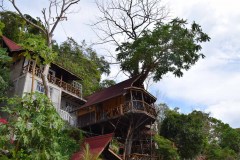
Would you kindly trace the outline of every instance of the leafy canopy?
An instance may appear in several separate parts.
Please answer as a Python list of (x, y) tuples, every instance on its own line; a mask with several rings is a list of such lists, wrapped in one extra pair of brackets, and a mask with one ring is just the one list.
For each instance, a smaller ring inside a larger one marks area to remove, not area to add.
[(46, 44), (46, 40), (44, 39), (39, 35), (28, 34), (26, 37), (26, 38), (22, 43), (21, 45), (24, 50), (25, 48), (24, 56), (28, 59), (33, 59), (37, 61), (38, 62), (43, 62), (43, 64), (49, 64), (54, 61), (55, 57), (56, 59), (57, 53), (55, 52), (53, 52), (52, 48), (48, 47)]
[(162, 77), (162, 76), (168, 72), (172, 72), (175, 76), (180, 77), (183, 75), (183, 70), (187, 70), (199, 60), (199, 58), (204, 58), (203, 54), (199, 53), (202, 48), (200, 43), (205, 42), (210, 40), (209, 36), (203, 32), (200, 26), (194, 22), (188, 29), (186, 20), (176, 18), (170, 22), (165, 24), (163, 23), (157, 23), (153, 31), (145, 30), (142, 36), (131, 42), (122, 43), (121, 47), (116, 48), (119, 53), (117, 55), (117, 59), (120, 63), (122, 70), (128, 72), (132, 77), (141, 73), (143, 80), (152, 73), (154, 81), (159, 81)]
[(168, 160), (174, 160), (172, 159), (176, 160), (180, 159), (179, 155), (178, 154), (177, 149), (174, 145), (174, 143), (167, 139), (157, 134), (154, 137), (154, 141), (155, 141), (158, 147), (156, 150), (159, 155), (160, 155), (161, 159)]
[(166, 104), (160, 104), (159, 116), (157, 121), (159, 128), (159, 132), (162, 137), (158, 138), (156, 142), (158, 145), (161, 143), (157, 152), (160, 153), (160, 156), (166, 156), (162, 159), (171, 156), (171, 152), (172, 148), (168, 147), (168, 143), (165, 139), (171, 140), (174, 144), (181, 159), (190, 159), (195, 158), (199, 156), (203, 156), (209, 159), (239, 159), (240, 151), (240, 133), (239, 129), (232, 129), (229, 125), (224, 123), (217, 119), (209, 116), (209, 114), (199, 111), (194, 111), (188, 114), (182, 114), (178, 112), (178, 109), (171, 110)]
[[(0, 14), (0, 20), (5, 26), (2, 31), (3, 34), (12, 40), (17, 43), (21, 43), (26, 37), (26, 35), (31, 34), (38, 35), (42, 35), (41, 31), (38, 29), (37, 29), (24, 21), (17, 13), (10, 11), (1, 11)], [(29, 15), (25, 15), (26, 18), (35, 23), (41, 25), (42, 23), (39, 18), (35, 19), (33, 18)]]
[[(9, 69), (9, 65), (11, 61), (11, 57), (9, 57), (6, 49), (1, 47), (0, 48), (0, 97), (2, 97), (7, 94), (6, 93), (10, 86), (10, 77), (9, 73), (10, 73)], [(3, 30), (5, 26), (4, 23), (0, 22), (0, 37), (2, 34), (2, 30)]]
[(196, 111), (188, 115), (181, 114), (175, 111), (171, 111), (170, 109), (166, 115), (166, 117), (163, 121), (161, 127), (160, 135), (174, 142), (178, 150), (180, 157), (189, 159), (194, 158), (203, 150), (206, 143), (206, 136), (204, 130), (205, 123), (203, 119), (198, 116), (202, 114)]
[(77, 43), (74, 39), (70, 38), (69, 38), (59, 46), (57, 45), (54, 46), (54, 51), (58, 52), (58, 56), (55, 60), (56, 63), (64, 67), (79, 76), (83, 78), (83, 81), (79, 82), (83, 84), (83, 89), (84, 95), (88, 95), (102, 87), (98, 84), (100, 83), (101, 76), (103, 73), (108, 74), (110, 73), (110, 69), (109, 65), (105, 59), (103, 58), (105, 57), (99, 57), (95, 51), (90, 47), (86, 45), (84, 41), (83, 41), (81, 45)]
[[(7, 106), (2, 110), (9, 115), (8, 124), (4, 125), (0, 125), (0, 137), (1, 141), (0, 145), (0, 149), (7, 150), (9, 151), (9, 158), (14, 159), (40, 159), (38, 160), (47, 159), (69, 159), (72, 153), (76, 151), (79, 142), (76, 141), (63, 131), (66, 129), (65, 124), (56, 111), (56, 110), (50, 101), (45, 95), (38, 93), (32, 94), (27, 94), (22, 98), (13, 98), (7, 99)], [(10, 139), (13, 139), (14, 134), (14, 141), (15, 142), (11, 143)], [(4, 157), (5, 156), (0, 154), (0, 159)]]

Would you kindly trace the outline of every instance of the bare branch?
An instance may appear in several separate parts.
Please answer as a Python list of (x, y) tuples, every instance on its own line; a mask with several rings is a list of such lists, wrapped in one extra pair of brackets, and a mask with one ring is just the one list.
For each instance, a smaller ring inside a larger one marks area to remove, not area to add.
[(13, 5), (14, 7), (22, 18), (27, 22), (33, 26), (37, 28), (42, 31), (46, 36), (47, 34), (47, 33), (45, 29), (38, 25), (32, 22), (25, 17), (16, 5), (15, 2), (15, 0), (10, 0), (10, 1)]
[[(149, 28), (154, 24), (163, 20), (167, 17), (168, 13), (166, 8), (160, 4), (162, 2), (159, 0), (117, 0), (119, 1), (111, 0), (96, 0), (97, 7), (102, 14), (102, 16), (98, 17), (98, 21), (93, 25), (95, 30), (99, 31), (100, 36), (103, 43), (107, 42), (112, 41), (116, 42), (117, 37), (123, 37), (124, 41), (130, 41), (135, 40), (143, 34), (143, 31)], [(121, 44), (123, 41), (117, 41), (117, 45)], [(102, 32), (103, 33), (105, 37), (102, 36)]]
[(0, 3), (0, 8), (4, 11), (5, 11), (4, 6), (4, 0), (1, 0)]
[[(73, 0), (65, 1), (67, 0), (62, 0), (62, 4), (59, 16), (58, 17), (52, 28), (50, 32), (50, 34), (54, 34), (53, 33), (56, 27), (61, 19), (61, 18), (63, 15), (69, 8), (71, 6), (78, 3), (80, 0)], [(56, 5), (57, 7), (57, 4)]]

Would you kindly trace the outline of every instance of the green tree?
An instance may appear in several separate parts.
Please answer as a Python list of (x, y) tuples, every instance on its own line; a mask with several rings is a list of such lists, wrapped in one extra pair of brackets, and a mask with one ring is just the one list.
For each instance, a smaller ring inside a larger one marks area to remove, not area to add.
[(126, 42), (117, 48), (118, 53), (117, 55), (117, 59), (120, 63), (122, 70), (128, 72), (132, 76), (138, 75), (142, 75), (142, 81), (144, 81), (149, 75), (153, 75), (153, 80), (158, 81), (162, 78), (163, 75), (171, 71), (175, 76), (180, 77), (183, 75), (183, 70), (187, 70), (199, 60), (199, 58), (204, 58), (204, 55), (199, 52), (202, 48), (200, 44), (210, 40), (209, 36), (203, 32), (200, 26), (194, 22), (189, 29), (186, 25), (188, 21), (177, 18), (168, 23), (157, 23), (152, 31), (150, 30), (145, 30), (142, 36), (136, 39), (132, 42)]
[(110, 69), (108, 64), (104, 59), (103, 57), (98, 57), (95, 51), (91, 48), (87, 46), (84, 41), (80, 46), (73, 38), (69, 38), (59, 46), (55, 45), (54, 50), (59, 53), (58, 56), (55, 60), (56, 63), (68, 69), (77, 75), (83, 78), (83, 81), (81, 81), (83, 88), (84, 95), (88, 95), (99, 89), (100, 87), (99, 82), (100, 84), (101, 75), (104, 73), (108, 74), (109, 72), (110, 74)]
[(196, 157), (198, 155), (204, 150), (206, 143), (206, 135), (204, 131), (204, 121), (201, 121), (198, 116), (197, 111), (195, 111), (192, 113), (187, 115), (181, 114), (175, 111), (170, 111), (166, 114), (166, 118), (163, 121), (161, 126), (160, 135), (174, 142), (177, 148), (178, 148), (178, 152), (181, 158), (187, 158), (187, 159)]
[(237, 159), (237, 154), (232, 150), (228, 148), (222, 148), (218, 145), (214, 144), (210, 144), (206, 149), (206, 153), (205, 154), (207, 159), (212, 160), (233, 160)]
[[(79, 145), (77, 141), (70, 137), (65, 131), (66, 129), (65, 124), (56, 111), (54, 107), (48, 98), (44, 95), (39, 93), (33, 94), (27, 94), (22, 98), (11, 98), (7, 100), (7, 106), (2, 110), (9, 115), (8, 122), (6, 125), (0, 125), (0, 140), (1, 138), (0, 149), (3, 150), (7, 150), (11, 153), (8, 155), (10, 159), (37, 159), (41, 160), (46, 159), (68, 159), (74, 151), (75, 152)], [(10, 138), (14, 138), (14, 143), (11, 143)], [(0, 159), (4, 157), (4, 155), (0, 155)]]
[[(1, 47), (0, 48), (0, 97), (2, 97), (6, 95), (6, 93), (8, 90), (10, 86), (9, 64), (10, 64), (11, 60), (11, 59), (8, 55), (6, 51), (7, 50)], [(0, 37), (2, 34), (2, 30), (3, 30), (5, 25), (1, 22), (0, 23)]]
[(179, 155), (178, 154), (177, 149), (174, 145), (174, 143), (167, 139), (159, 135), (155, 135), (154, 137), (154, 141), (155, 141), (158, 147), (158, 149), (156, 149), (156, 150), (158, 154), (162, 160), (175, 160), (179, 159)]
[(209, 133), (211, 134), (209, 134), (211, 138), (211, 139), (208, 140), (213, 144), (219, 145), (222, 148), (228, 148), (232, 150), (237, 154), (239, 154), (240, 152), (240, 134), (238, 130), (236, 129), (231, 128), (229, 125), (222, 122), (221, 121), (211, 117), (209, 121), (210, 121), (211, 127)]
[[(3, 36), (4, 35), (12, 40), (17, 43), (21, 43), (25, 38), (28, 34), (41, 35), (42, 35), (42, 32), (38, 29), (34, 27), (22, 19), (17, 13), (10, 11), (1, 11), (0, 14), (0, 20), (5, 26), (2, 32), (3, 32)], [(37, 19), (32, 18), (30, 15), (23, 15), (29, 20), (37, 24), (42, 25), (42, 24), (41, 20), (37, 18)]]

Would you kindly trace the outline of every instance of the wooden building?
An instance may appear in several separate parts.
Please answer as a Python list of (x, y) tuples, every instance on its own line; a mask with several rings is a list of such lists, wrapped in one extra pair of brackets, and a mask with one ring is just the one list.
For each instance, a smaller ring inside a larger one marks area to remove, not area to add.
[(78, 126), (82, 129), (91, 134), (102, 135), (112, 133), (116, 134), (114, 135), (123, 146), (122, 155), (126, 159), (136, 159), (137, 156), (140, 159), (154, 159), (152, 151), (153, 149), (151, 125), (155, 122), (156, 116), (156, 111), (154, 105), (156, 98), (144, 89), (140, 79), (142, 76), (137, 76), (127, 80), (110, 87), (102, 90), (93, 94), (86, 98), (87, 102), (77, 110), (77, 116)]

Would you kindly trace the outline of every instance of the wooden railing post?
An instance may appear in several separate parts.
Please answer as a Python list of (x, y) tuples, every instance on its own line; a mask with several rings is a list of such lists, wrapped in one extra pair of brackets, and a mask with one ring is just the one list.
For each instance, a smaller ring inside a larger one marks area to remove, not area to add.
[(123, 112), (123, 105), (121, 103), (120, 108), (120, 113), (122, 116)]
[[(75, 87), (71, 84), (67, 83), (62, 80), (62, 74), (60, 79), (49, 74), (48, 75), (47, 77), (49, 82), (58, 86), (63, 89), (72, 93), (78, 96), (79, 97), (83, 96), (82, 95), (81, 92), (82, 94), (82, 89), (77, 88)], [(36, 76), (41, 78), (41, 76), (42, 70), (36, 66), (34, 70), (34, 67), (30, 64), (27, 65), (22, 68), (23, 72), (22, 70), (23, 73), (29, 72), (30, 73), (35, 72), (35, 74)]]

